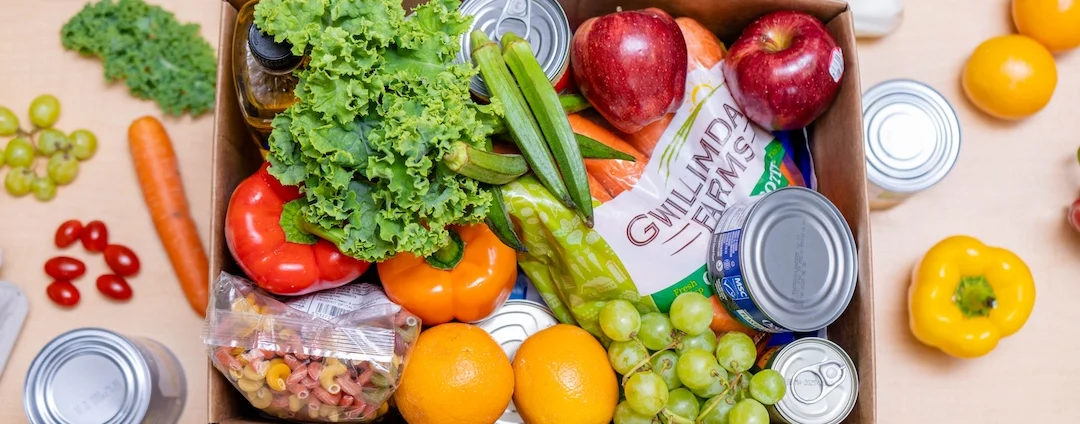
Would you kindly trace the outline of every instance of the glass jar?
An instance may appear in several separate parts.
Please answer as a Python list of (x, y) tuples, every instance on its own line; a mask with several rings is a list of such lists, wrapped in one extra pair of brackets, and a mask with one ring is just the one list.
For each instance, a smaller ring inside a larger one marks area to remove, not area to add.
[(271, 123), (274, 117), (296, 102), (294, 92), (298, 79), (291, 72), (302, 64), (303, 57), (292, 54), (292, 45), (286, 42), (276, 43), (273, 37), (262, 32), (254, 23), (254, 7), (259, 1), (250, 1), (243, 6), (238, 13), (233, 39), (232, 58), (234, 78), (240, 107), (246, 122), (264, 155), (269, 148), (268, 139), (272, 130)]

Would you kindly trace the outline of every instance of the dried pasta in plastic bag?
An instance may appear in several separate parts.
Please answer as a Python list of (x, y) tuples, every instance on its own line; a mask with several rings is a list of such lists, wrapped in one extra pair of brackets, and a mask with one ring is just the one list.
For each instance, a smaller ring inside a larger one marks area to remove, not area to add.
[(280, 299), (259, 289), (249, 281), (223, 272), (215, 281), (203, 332), (203, 340), (212, 363), (254, 407), (273, 417), (311, 422), (361, 423), (374, 421), (387, 413), (389, 397), (397, 387), (405, 361), (421, 328), (420, 319), (389, 300), (377, 285), (362, 283), (352, 284), (303, 296)]

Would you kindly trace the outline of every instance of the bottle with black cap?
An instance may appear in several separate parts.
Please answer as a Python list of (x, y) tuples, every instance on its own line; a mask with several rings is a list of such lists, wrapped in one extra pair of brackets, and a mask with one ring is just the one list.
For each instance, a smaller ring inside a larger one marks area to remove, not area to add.
[(267, 141), (272, 130), (271, 122), (275, 115), (283, 111), (296, 102), (294, 91), (298, 80), (291, 72), (302, 63), (304, 57), (291, 54), (292, 45), (286, 42), (276, 43), (273, 37), (260, 31), (254, 22), (254, 6), (259, 1), (249, 1), (239, 10), (233, 39), (232, 58), (236, 89), (242, 112), (257, 141), (264, 156), (269, 148)]

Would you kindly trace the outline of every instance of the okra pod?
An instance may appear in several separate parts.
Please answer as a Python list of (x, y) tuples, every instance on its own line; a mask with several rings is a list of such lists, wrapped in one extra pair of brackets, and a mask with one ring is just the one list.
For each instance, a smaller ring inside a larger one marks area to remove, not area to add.
[[(581, 95), (577, 94), (565, 94), (559, 96), (560, 102), (566, 114), (576, 113), (586, 109), (591, 108), (591, 104)], [(493, 127), (492, 134), (502, 134), (506, 132), (506, 128), (501, 118), (496, 117), (492, 117), (489, 122), (485, 122)]]
[(501, 241), (506, 245), (522, 253), (528, 253), (527, 249), (515, 232), (503, 199), (502, 190), (499, 186), (490, 186), (490, 191), (492, 195), (492, 200), (488, 215), (485, 220), (487, 225), (497, 237)]
[(565, 113), (568, 114), (576, 113), (587, 109), (591, 107), (591, 105), (583, 95), (575, 94), (570, 94), (566, 95), (559, 95), (559, 99), (562, 107)]
[(635, 162), (636, 158), (629, 154), (611, 147), (585, 135), (575, 133), (575, 137), (583, 158), (592, 159), (615, 159)]
[(538, 124), (528, 109), (520, 89), (514, 82), (497, 45), (488, 38), (486, 34), (479, 30), (474, 30), (470, 35), (473, 60), (479, 68), (484, 81), (493, 97), (500, 99), (503, 105), (506, 124), (512, 138), (527, 161), (531, 169), (543, 185), (550, 191), (552, 195), (570, 208), (574, 209), (574, 202), (571, 198), (564, 183), (560, 177), (551, 153), (545, 145)]
[(563, 178), (570, 195), (586, 225), (591, 227), (593, 223), (593, 209), (587, 173), (575, 135), (569, 123), (558, 95), (537, 61), (529, 42), (509, 31), (500, 38), (503, 48), (503, 57), (521, 89), (527, 104), (532, 111)]
[(449, 169), (459, 174), (484, 183), (499, 185), (508, 183), (527, 173), (529, 169), (526, 160), (521, 155), (511, 154), (501, 154), (482, 150), (469, 145), (463, 142), (454, 142), (449, 153), (444, 156), (443, 161)]

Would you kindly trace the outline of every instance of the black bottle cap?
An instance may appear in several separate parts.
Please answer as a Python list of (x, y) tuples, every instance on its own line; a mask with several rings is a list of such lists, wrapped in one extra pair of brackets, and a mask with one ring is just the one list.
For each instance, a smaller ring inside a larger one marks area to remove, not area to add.
[(287, 42), (276, 43), (273, 37), (265, 34), (253, 24), (249, 28), (249, 33), (248, 44), (254, 58), (263, 66), (269, 69), (277, 71), (286, 71), (298, 65), (303, 57), (294, 55), (291, 52), (292, 45)]

